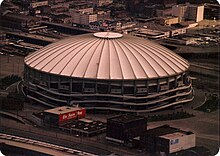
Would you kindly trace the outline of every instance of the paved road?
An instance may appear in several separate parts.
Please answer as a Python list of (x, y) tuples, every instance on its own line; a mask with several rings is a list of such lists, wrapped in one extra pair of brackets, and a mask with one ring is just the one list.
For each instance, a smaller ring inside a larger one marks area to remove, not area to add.
[(188, 130), (193, 132), (196, 134), (197, 144), (197, 145), (201, 145), (206, 147), (210, 149), (213, 155), (218, 151), (219, 145), (219, 110), (211, 113), (198, 112), (196, 116), (191, 118), (184, 119), (178, 120), (168, 121), (158, 122), (154, 122), (149, 124), (150, 128), (156, 127), (161, 125), (168, 124), (175, 127), (185, 130)]
[(56, 145), (40, 141), (35, 140), (22, 137), (19, 137), (15, 135), (10, 135), (2, 133), (0, 133), (0, 143), (3, 143), (12, 146), (21, 148), (30, 150), (35, 151), (46, 154), (51, 155), (61, 155), (65, 156), (72, 155), (76, 155), (91, 156), (95, 156), (94, 154), (81, 151)]
[(16, 134), (20, 136), (24, 136), (30, 138), (42, 141), (45, 141), (68, 147), (81, 150), (92, 153), (100, 155), (106, 155), (112, 153), (112, 152), (117, 153), (123, 155), (132, 155), (137, 153), (137, 151), (133, 149), (128, 149), (128, 148), (121, 145), (114, 144), (110, 143), (102, 144), (104, 143), (100, 141), (99, 142), (98, 137), (90, 138), (83, 137), (85, 138), (78, 137), (64, 133), (56, 131), (49, 129), (43, 129), (29, 125), (26, 124), (24, 125), (8, 119), (4, 118), (0, 118), (0, 132), (6, 132), (12, 134)]

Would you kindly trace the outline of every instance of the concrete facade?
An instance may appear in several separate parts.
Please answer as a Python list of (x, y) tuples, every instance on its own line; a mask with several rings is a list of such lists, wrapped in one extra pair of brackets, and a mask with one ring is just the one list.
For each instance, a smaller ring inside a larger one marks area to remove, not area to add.
[(93, 0), (93, 4), (96, 6), (102, 6), (107, 5), (113, 3), (113, 0)]
[(183, 133), (177, 132), (176, 133), (164, 135), (163, 136), (159, 136), (159, 139), (165, 139), (167, 144), (168, 145), (164, 145), (168, 147), (167, 149), (167, 153), (172, 153), (187, 149), (194, 147), (195, 147), (196, 142), (195, 135), (196, 134), (191, 133), (187, 134), (187, 135)]
[(70, 13), (72, 17), (72, 23), (74, 23), (84, 25), (89, 25), (89, 23), (97, 21), (97, 14), (89, 13), (84, 13), (80, 11), (74, 11)]
[(181, 22), (187, 20), (192, 20), (196, 22), (198, 22), (204, 19), (204, 6), (193, 5), (189, 4), (179, 4), (181, 5), (176, 5), (172, 7), (172, 16), (179, 17), (179, 22)]
[(31, 7), (34, 8), (43, 6), (47, 6), (48, 5), (48, 1), (41, 1), (39, 2), (33, 2), (31, 3)]

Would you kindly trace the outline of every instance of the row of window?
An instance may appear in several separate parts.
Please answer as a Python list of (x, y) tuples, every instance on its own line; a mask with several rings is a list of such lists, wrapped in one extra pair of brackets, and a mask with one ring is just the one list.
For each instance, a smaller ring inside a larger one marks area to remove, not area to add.
[(161, 92), (176, 88), (177, 87), (179, 87), (190, 84), (189, 83), (189, 81), (184, 82), (182, 81), (181, 80), (176, 83), (174, 82), (169, 83), (169, 85), (167, 84), (151, 86), (140, 87), (130, 86), (115, 86), (104, 84), (106, 85), (96, 84), (90, 84), (88, 85), (81, 82), (77, 83), (73, 83), (71, 87), (69, 83), (64, 84), (62, 83), (50, 83), (50, 84), (45, 82), (34, 80), (32, 83), (43, 87), (49, 89), (54, 90), (65, 93), (90, 93), (109, 94), (134, 94), (145, 95), (149, 93), (152, 93)]
[(52, 92), (44, 90), (43, 88), (37, 87), (35, 90), (31, 89), (29, 90), (36, 92), (33, 94), (37, 94), (44, 97), (57, 101), (63, 101), (64, 103), (69, 101), (69, 102), (73, 100), (76, 101), (90, 101), (88, 100), (97, 101), (95, 100), (102, 101), (114, 101), (118, 102), (137, 103), (144, 103), (152, 101), (156, 101), (164, 99), (170, 99), (169, 97), (188, 92), (192, 89), (191, 88), (190, 86), (184, 89), (181, 89), (178, 91), (175, 90), (167, 92), (168, 93), (157, 95), (156, 93), (155, 96), (149, 97), (145, 96), (138, 98), (137, 98), (134, 96), (133, 95), (134, 98), (122, 96), (110, 96), (112, 97), (101, 95), (93, 95), (92, 93), (90, 97), (90, 94), (84, 95), (86, 94), (80, 94), (76, 96), (71, 95), (67, 94), (65, 96), (61, 94), (56, 94)]
[(169, 83), (174, 82), (175, 82), (175, 79), (177, 79), (177, 81), (182, 81), (186, 79), (187, 75), (184, 73), (181, 75), (171, 77), (167, 78), (156, 79), (144, 80), (100, 80), (91, 80), (79, 78), (73, 78), (62, 76), (54, 75), (41, 72), (26, 67), (25, 70), (25, 79), (32, 82), (34, 81), (38, 81), (44, 83), (45, 85), (48, 83), (55, 83), (59, 82), (61, 85), (65, 85), (69, 86), (70, 83), (78, 83), (83, 81), (84, 83), (83, 82), (84, 87), (89, 88), (94, 88), (96, 83), (102, 85), (106, 85), (106, 84), (117, 87), (120, 86), (129, 86), (127, 87), (137, 86), (141, 87), (148, 86), (153, 86), (158, 84), (158, 83), (162, 85), (163, 84), (165, 85)]
[[(140, 106), (136, 105), (118, 104), (111, 103), (110, 101), (106, 100), (104, 101), (106, 102), (90, 102), (92, 101), (85, 103), (83, 101), (87, 99), (81, 100), (83, 103), (77, 103), (82, 107), (101, 107), (116, 108), (121, 109), (138, 110), (152, 109), (154, 108), (166, 105), (170, 103), (173, 103), (177, 101), (181, 101), (187, 99), (191, 95), (185, 95), (187, 96), (178, 97), (169, 99), (162, 102), (156, 102), (150, 105), (142, 105)], [(28, 94), (39, 99), (39, 100), (43, 101), (52, 105), (58, 105), (56, 106), (62, 105), (66, 105), (67, 102), (57, 102), (57, 101), (46, 97), (40, 96), (36, 93), (32, 92), (29, 92)], [(110, 98), (111, 101), (115, 101), (114, 100), (118, 101), (118, 99), (112, 98)], [(139, 102), (135, 101), (133, 102), (139, 104), (137, 103)], [(94, 98), (90, 99), (88, 100), (94, 100), (92, 99)], [(72, 99), (73, 101), (75, 100), (73, 99)]]

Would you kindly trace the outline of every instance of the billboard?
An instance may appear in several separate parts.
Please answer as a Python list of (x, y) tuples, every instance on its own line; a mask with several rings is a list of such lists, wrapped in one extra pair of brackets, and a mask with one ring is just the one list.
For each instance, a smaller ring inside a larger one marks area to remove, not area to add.
[(82, 109), (81, 109), (69, 112), (64, 114), (60, 114), (59, 117), (59, 123), (60, 123), (70, 120), (78, 118), (82, 118), (85, 117), (86, 111), (84, 108)]
[(77, 111), (77, 114), (78, 118), (84, 118), (86, 114), (86, 110), (87, 109), (83, 108), (82, 109)]

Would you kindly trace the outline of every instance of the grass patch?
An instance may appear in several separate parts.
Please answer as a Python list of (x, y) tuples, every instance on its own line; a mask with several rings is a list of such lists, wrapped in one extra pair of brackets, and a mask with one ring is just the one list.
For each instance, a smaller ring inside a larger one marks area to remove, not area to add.
[(211, 95), (207, 97), (207, 101), (201, 106), (195, 109), (197, 110), (209, 113), (215, 111), (219, 109), (219, 99), (217, 95)]
[(194, 115), (186, 112), (187, 111), (180, 111), (182, 112), (177, 112), (169, 114), (165, 114), (159, 115), (148, 116), (148, 122), (163, 121), (170, 120), (174, 120), (187, 118), (194, 117)]

